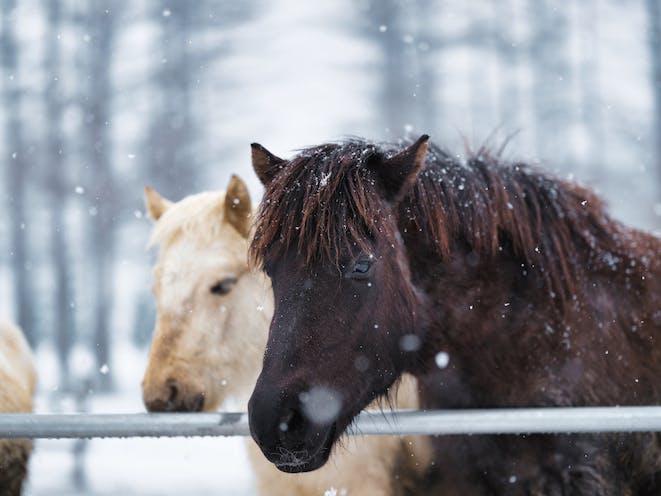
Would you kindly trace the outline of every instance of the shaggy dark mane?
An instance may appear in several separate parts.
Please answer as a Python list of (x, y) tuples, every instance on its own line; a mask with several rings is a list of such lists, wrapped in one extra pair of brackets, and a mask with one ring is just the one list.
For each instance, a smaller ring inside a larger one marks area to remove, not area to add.
[(425, 170), (421, 172), (404, 209), (413, 228), (426, 232), (443, 258), (449, 255), (457, 239), (462, 240), (481, 257), (494, 257), (504, 251), (511, 250), (521, 261), (524, 270), (537, 270), (543, 277), (551, 298), (561, 301), (575, 297), (585, 272), (618, 262), (628, 262), (630, 257), (622, 241), (626, 231), (606, 214), (602, 201), (590, 191), (576, 184), (565, 182), (546, 174), (523, 162), (506, 163), (483, 148), (461, 164), (433, 145), (429, 153)]
[(330, 259), (339, 264), (339, 253), (344, 249), (358, 246), (363, 249), (369, 249), (365, 238), (377, 233), (392, 238), (395, 234), (389, 224), (383, 221), (383, 209), (374, 174), (368, 165), (378, 152), (377, 146), (358, 140), (352, 140), (342, 144), (326, 144), (305, 150), (286, 165), (284, 169), (269, 185), (256, 220), (256, 232), (250, 248), (251, 260), (257, 264), (268, 264), (269, 260), (279, 258), (292, 246), (296, 246), (299, 254), (303, 256), (306, 262), (322, 258)]
[(269, 184), (256, 221), (256, 233), (251, 246), (251, 260), (260, 265), (282, 256), (292, 245), (307, 262), (323, 257), (338, 263), (338, 255), (343, 248), (358, 246), (365, 250), (368, 236), (383, 236), (394, 241), (398, 231), (419, 230), (441, 259), (449, 256), (459, 239), (481, 256), (494, 257), (504, 251), (511, 251), (525, 265), (524, 269), (540, 271), (551, 298), (561, 301), (574, 297), (585, 269), (629, 261), (621, 240), (625, 231), (605, 214), (601, 201), (585, 188), (555, 179), (524, 163), (506, 163), (483, 149), (461, 162), (432, 144), (429, 149), (425, 165), (408, 197), (403, 200), (393, 222), (388, 217), (392, 212), (390, 206), (383, 200), (379, 182), (373, 168), (380, 158), (391, 156), (405, 146), (378, 145), (359, 140), (350, 140), (343, 143), (327, 144), (305, 150), (286, 165), (281, 173)]

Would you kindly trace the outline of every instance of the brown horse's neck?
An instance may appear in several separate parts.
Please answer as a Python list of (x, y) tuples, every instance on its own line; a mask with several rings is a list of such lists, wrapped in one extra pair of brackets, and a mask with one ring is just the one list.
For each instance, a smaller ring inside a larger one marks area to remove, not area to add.
[(435, 354), (449, 351), (454, 356), (467, 350), (479, 351), (484, 357), (490, 347), (508, 333), (508, 329), (518, 325), (542, 309), (544, 317), (552, 327), (561, 317), (561, 308), (549, 305), (543, 279), (537, 272), (525, 270), (518, 258), (506, 252), (497, 257), (481, 257), (469, 247), (462, 243), (457, 243), (449, 257), (442, 259), (429, 250), (423, 253), (424, 243), (415, 243), (409, 236), (410, 246), (418, 247), (409, 251), (412, 275), (415, 285), (423, 292), (425, 308), (421, 313), (425, 316), (427, 331), (426, 355), (421, 360), (424, 370), (434, 363)]
[[(415, 193), (399, 207), (399, 229), (405, 244), (413, 282), (424, 295), (422, 314), (426, 315), (426, 342), (414, 373), (422, 377), (429, 371), (442, 374), (449, 389), (442, 403), (448, 406), (465, 407), (490, 405), (561, 404), (568, 398), (551, 398), (535, 383), (553, 373), (568, 383), (579, 381), (587, 360), (595, 361), (589, 366), (608, 375), (610, 364), (602, 359), (619, 348), (621, 360), (634, 359), (629, 342), (651, 336), (640, 332), (641, 324), (648, 333), (658, 332), (661, 322), (659, 317), (661, 269), (657, 257), (660, 249), (659, 239), (625, 227), (607, 217), (596, 198), (586, 193), (588, 200), (579, 200), (584, 190), (524, 171), (517, 171), (518, 177), (498, 177), (503, 171), (497, 168), (478, 172), (491, 177), (473, 190), (481, 189), (478, 199), (464, 196), (443, 186), (444, 174), (465, 177), (459, 180), (466, 188), (477, 179), (470, 165), (461, 170), (442, 173), (437, 169), (417, 183)], [(450, 358), (448, 369), (439, 371), (434, 357), (440, 352), (447, 352)], [(514, 211), (509, 219), (502, 206), (511, 211), (507, 194), (523, 201), (513, 202)], [(599, 343), (598, 360), (585, 352), (592, 349)], [(508, 191), (503, 195), (493, 184), (498, 183)], [(631, 374), (644, 375), (633, 366)], [(559, 204), (547, 204), (552, 196)], [(446, 163), (445, 168), (460, 166)]]

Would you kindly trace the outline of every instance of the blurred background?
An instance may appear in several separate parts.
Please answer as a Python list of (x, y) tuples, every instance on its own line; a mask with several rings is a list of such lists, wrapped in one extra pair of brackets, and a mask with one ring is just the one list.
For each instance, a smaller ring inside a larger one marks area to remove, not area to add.
[[(593, 188), (606, 199), (614, 216), (631, 225), (657, 231), (661, 228), (661, 0), (314, 0), (229, 1), (145, 0), (0, 0), (0, 316), (16, 321), (24, 329), (37, 354), (40, 373), (38, 411), (142, 411), (139, 388), (154, 320), (150, 272), (154, 254), (145, 249), (151, 224), (144, 211), (143, 185), (148, 184), (173, 201), (205, 189), (224, 189), (231, 173), (237, 173), (248, 182), (256, 202), (262, 191), (250, 167), (249, 143), (256, 140), (285, 158), (296, 149), (353, 134), (384, 141), (425, 133), (457, 155), (486, 143), (496, 148), (509, 139), (505, 157), (532, 161), (562, 177), (573, 178)], [(199, 494), (214, 493), (224, 469), (233, 482), (225, 494), (251, 494), (250, 476), (244, 459), (239, 471), (221, 460), (241, 449), (241, 440), (125, 441), (39, 441), (28, 488), (29, 494)]]

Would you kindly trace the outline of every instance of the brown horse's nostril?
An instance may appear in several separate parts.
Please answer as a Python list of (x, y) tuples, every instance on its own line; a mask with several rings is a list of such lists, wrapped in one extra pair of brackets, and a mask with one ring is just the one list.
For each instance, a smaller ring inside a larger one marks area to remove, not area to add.
[(299, 431), (304, 427), (305, 422), (302, 414), (298, 408), (291, 408), (286, 414), (281, 417), (278, 429), (279, 431), (279, 437), (281, 438), (294, 434)]

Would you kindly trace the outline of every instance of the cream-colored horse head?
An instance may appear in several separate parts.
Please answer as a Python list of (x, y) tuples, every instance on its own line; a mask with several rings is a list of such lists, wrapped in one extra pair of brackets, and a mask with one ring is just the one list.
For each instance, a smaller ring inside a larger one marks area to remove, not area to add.
[(261, 272), (252, 272), (247, 263), (248, 240), (253, 212), (247, 187), (238, 177), (233, 175), (226, 192), (208, 192), (189, 196), (175, 204), (146, 186), (146, 202), (149, 213), (156, 222), (150, 242), (159, 246), (159, 257), (154, 270), (153, 292), (157, 303), (157, 318), (148, 365), (143, 382), (143, 401), (149, 411), (214, 411), (228, 395), (238, 395), (243, 401), (250, 392), (259, 371), (255, 364), (260, 364), (273, 305), (272, 288)]

